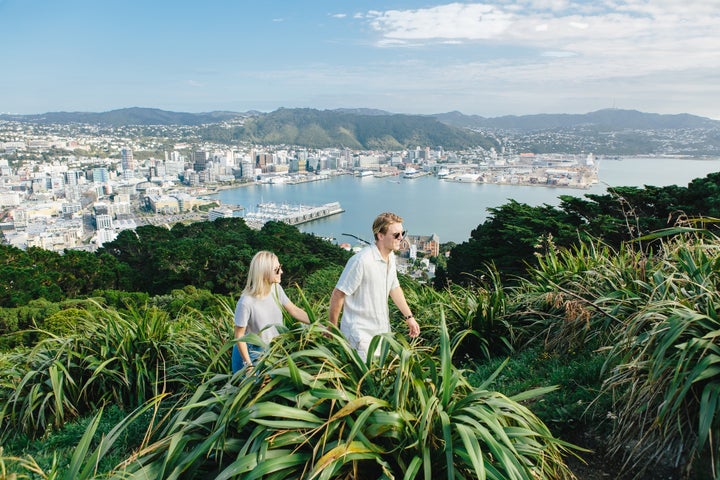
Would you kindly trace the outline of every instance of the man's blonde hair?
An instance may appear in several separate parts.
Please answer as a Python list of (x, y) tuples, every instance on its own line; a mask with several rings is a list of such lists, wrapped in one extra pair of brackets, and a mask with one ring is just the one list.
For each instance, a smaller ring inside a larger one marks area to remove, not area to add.
[(251, 260), (248, 272), (246, 285), (243, 292), (256, 297), (263, 297), (270, 293), (272, 282), (269, 280), (273, 272), (274, 265), (277, 260), (277, 256), (273, 253), (269, 251), (258, 251)]
[(396, 223), (402, 223), (403, 221), (402, 217), (390, 212), (385, 212), (377, 216), (373, 223), (372, 227), (374, 239), (377, 240), (379, 233), (385, 234), (389, 226)]

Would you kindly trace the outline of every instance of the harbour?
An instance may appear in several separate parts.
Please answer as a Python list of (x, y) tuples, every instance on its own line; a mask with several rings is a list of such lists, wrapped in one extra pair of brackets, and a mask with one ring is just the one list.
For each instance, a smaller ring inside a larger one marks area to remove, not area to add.
[(599, 181), (583, 191), (558, 184), (552, 186), (497, 184), (452, 180), (445, 173), (408, 179), (398, 175), (378, 178), (373, 176), (357, 177), (350, 175), (334, 176), (325, 181), (296, 184), (255, 184), (219, 192), (212, 196), (225, 204), (250, 206), (265, 202), (308, 205), (322, 205), (333, 202), (341, 203), (344, 212), (340, 215), (332, 215), (296, 225), (301, 231), (342, 241), (345, 232), (364, 238), (372, 238), (371, 225), (376, 215), (391, 210), (404, 218), (404, 226), (413, 234), (437, 234), (442, 242), (464, 242), (469, 238), (473, 229), (486, 220), (491, 210), (512, 200), (533, 206), (560, 204), (562, 194), (580, 198), (587, 194), (605, 194), (608, 187), (652, 185), (656, 186), (675, 185), (686, 186), (692, 179), (704, 177), (709, 173), (720, 170), (720, 159), (686, 159), (655, 157), (625, 157), (620, 159), (605, 160), (599, 164)]

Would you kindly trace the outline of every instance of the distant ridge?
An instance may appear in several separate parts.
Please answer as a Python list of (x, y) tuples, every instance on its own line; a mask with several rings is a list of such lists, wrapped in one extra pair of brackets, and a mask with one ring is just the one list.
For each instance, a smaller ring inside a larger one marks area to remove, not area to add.
[(34, 115), (0, 115), (0, 119), (14, 121), (44, 124), (83, 124), (113, 126), (145, 125), (179, 125), (194, 126), (221, 122), (249, 115), (235, 112), (216, 111), (207, 113), (196, 113), (174, 112), (151, 108), (133, 107), (98, 113), (86, 112), (52, 112)]
[(319, 112), (314, 116), (319, 117), (323, 115), (336, 118), (340, 115), (371, 117), (399, 116), (404, 117), (428, 117), (436, 119), (444, 124), (461, 128), (481, 128), (525, 131), (572, 128), (593, 126), (612, 130), (621, 129), (649, 129), (720, 128), (720, 121), (689, 114), (666, 114), (646, 113), (635, 110), (605, 109), (583, 114), (541, 114), (518, 116), (512, 115), (488, 118), (476, 115), (466, 115), (457, 111), (427, 115), (407, 115), (393, 113), (377, 109), (363, 108), (343, 108), (331, 110), (299, 109), (282, 108), (270, 113), (254, 111), (243, 112), (217, 111), (202, 113), (175, 112), (152, 108), (133, 107), (98, 113), (86, 112), (54, 112), (32, 115), (0, 115), (0, 119), (21, 122), (48, 124), (84, 123), (94, 125), (122, 126), (133, 125), (198, 125), (218, 123), (241, 118), (271, 116), (279, 112)]
[(688, 114), (665, 115), (628, 110), (608, 109), (582, 114), (545, 114), (489, 118), (452, 112), (430, 115), (395, 114), (376, 109), (354, 108), (319, 110), (309, 108), (279, 109), (269, 113), (216, 111), (204, 113), (171, 112), (158, 109), (135, 107), (99, 113), (79, 112), (55, 112), (38, 115), (0, 115), (0, 120), (56, 125), (92, 125), (100, 128), (174, 126), (193, 126), (200, 140), (230, 145), (245, 142), (269, 145), (291, 145), (312, 148), (343, 148), (373, 150), (398, 150), (429, 146), (441, 146), (446, 149), (500, 148), (500, 138), (515, 151), (538, 153), (600, 152), (607, 155), (647, 154), (720, 155), (720, 121)]
[(475, 115), (465, 115), (456, 111), (432, 115), (440, 121), (457, 127), (528, 131), (585, 127), (594, 127), (611, 130), (638, 129), (645, 130), (703, 128), (720, 128), (720, 121), (688, 114), (675, 114), (671, 115), (639, 112), (635, 110), (605, 109), (583, 114), (543, 114), (520, 116), (504, 116), (492, 118), (487, 118)]

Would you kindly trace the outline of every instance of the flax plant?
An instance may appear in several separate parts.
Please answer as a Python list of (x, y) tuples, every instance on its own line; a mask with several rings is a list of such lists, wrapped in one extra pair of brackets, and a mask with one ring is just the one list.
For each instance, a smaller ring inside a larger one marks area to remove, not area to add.
[(364, 362), (335, 329), (318, 324), (289, 328), (273, 341), (266, 355), (255, 365), (255, 374), (217, 375), (198, 386), (191, 398), (177, 404), (173, 416), (155, 440), (115, 472), (116, 477), (150, 478), (337, 479), (519, 478), (568, 478), (572, 476), (561, 458), (571, 447), (552, 436), (546, 426), (519, 402), (545, 392), (532, 390), (513, 399), (482, 388), (471, 388), (462, 371), (453, 366), (454, 347), (442, 317), (437, 350), (408, 345), (401, 336), (386, 335), (374, 338), (368, 360)]
[(33, 438), (59, 427), (68, 421), (110, 403), (126, 408), (133, 408), (162, 393), (183, 393), (186, 388), (194, 388), (222, 347), (223, 339), (215, 336), (217, 320), (197, 314), (182, 315), (172, 320), (163, 312), (154, 308), (140, 310), (134, 309), (121, 313), (108, 307), (100, 307), (97, 312), (88, 315), (78, 323), (77, 331), (70, 336), (60, 337), (41, 331), (43, 339), (27, 352), (8, 353), (7, 359), (11, 367), (3, 372), (0, 387), (0, 410), (3, 436), (21, 432)]
[(623, 246), (617, 252), (606, 244), (581, 242), (572, 248), (564, 249), (548, 248), (545, 253), (537, 255), (537, 266), (528, 269), (528, 276), (520, 280), (507, 294), (511, 299), (508, 315), (518, 334), (517, 338), (521, 345), (530, 345), (541, 339), (546, 349), (564, 352), (581, 348), (588, 344), (599, 346), (609, 341), (623, 326), (622, 318), (636, 311), (638, 303), (642, 303), (640, 282), (645, 278), (647, 260), (643, 255)]
[[(452, 284), (441, 292), (427, 286), (414, 284), (404, 286), (406, 298), (416, 314), (421, 326), (422, 335), (426, 345), (438, 346), (441, 335), (439, 323), (435, 319), (443, 315), (453, 343), (458, 345), (459, 353), (467, 358), (480, 359), (489, 359), (494, 355), (511, 353), (514, 335), (511, 325), (505, 319), (507, 300), (499, 274), (494, 267), (488, 266), (487, 273), (469, 287)], [(398, 325), (397, 328), (400, 332), (404, 325)]]
[(720, 478), (720, 364), (720, 241), (696, 237), (676, 240), (665, 243), (663, 258), (646, 284), (648, 303), (627, 320), (625, 329), (620, 332), (608, 362), (608, 376), (605, 382), (606, 389), (617, 396), (616, 427), (612, 438), (613, 452), (623, 457), (627, 468), (643, 471), (658, 463), (668, 463), (685, 469), (703, 468), (697, 458), (705, 454), (714, 478)]

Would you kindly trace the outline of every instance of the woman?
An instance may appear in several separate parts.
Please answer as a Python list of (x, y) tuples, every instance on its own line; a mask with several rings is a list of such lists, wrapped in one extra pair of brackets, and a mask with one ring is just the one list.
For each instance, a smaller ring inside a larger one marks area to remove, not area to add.
[(293, 304), (287, 296), (280, 284), (282, 268), (276, 255), (268, 251), (258, 251), (251, 261), (246, 285), (236, 306), (234, 318), (234, 337), (238, 343), (232, 348), (232, 372), (235, 373), (244, 367), (250, 372), (253, 367), (254, 363), (263, 352), (263, 348), (240, 340), (245, 335), (249, 333), (259, 334), (264, 343), (268, 344), (279, 333), (275, 327), (283, 323), (282, 305), (293, 318), (308, 324), (310, 319), (305, 311)]

